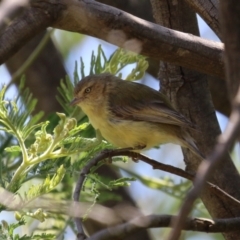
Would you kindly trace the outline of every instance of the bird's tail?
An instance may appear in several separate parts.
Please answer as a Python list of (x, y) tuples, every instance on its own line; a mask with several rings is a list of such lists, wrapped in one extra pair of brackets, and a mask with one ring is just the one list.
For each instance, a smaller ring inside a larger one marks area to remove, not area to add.
[(190, 150), (196, 155), (202, 159), (206, 158), (205, 157), (200, 151), (196, 145), (193, 138), (191, 136), (187, 131), (184, 131), (182, 135), (184, 143), (185, 146), (182, 146), (188, 148)]

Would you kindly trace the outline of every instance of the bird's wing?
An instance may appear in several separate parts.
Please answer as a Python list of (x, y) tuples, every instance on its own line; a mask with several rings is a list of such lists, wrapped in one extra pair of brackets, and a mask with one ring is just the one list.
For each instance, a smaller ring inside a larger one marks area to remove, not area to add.
[(167, 98), (161, 93), (150, 88), (136, 83), (129, 83), (123, 85), (119, 85), (112, 94), (109, 94), (109, 109), (112, 114), (112, 116), (118, 119), (130, 120), (169, 124), (190, 128), (194, 128), (193, 124), (184, 117), (173, 108)]

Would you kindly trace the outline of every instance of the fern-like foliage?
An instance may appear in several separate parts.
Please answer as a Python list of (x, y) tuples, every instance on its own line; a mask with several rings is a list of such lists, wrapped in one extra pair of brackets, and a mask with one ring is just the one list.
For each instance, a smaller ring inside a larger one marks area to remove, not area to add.
[[(44, 113), (35, 113), (33, 112), (37, 102), (32, 96), (28, 89), (24, 89), (24, 78), (22, 79), (19, 91), (19, 95), (14, 99), (5, 99), (6, 85), (0, 89), (0, 153), (1, 157), (0, 166), (0, 187), (19, 195), (22, 200), (22, 206), (45, 194), (54, 193), (54, 198), (71, 198), (71, 191), (65, 187), (73, 183), (72, 176), (79, 172), (84, 165), (98, 152), (106, 148), (113, 148), (110, 144), (105, 141), (101, 141), (96, 138), (93, 129), (89, 124), (87, 118), (78, 107), (71, 107), (68, 103), (72, 100), (74, 86), (80, 79), (86, 75), (84, 68), (84, 62), (82, 58), (80, 60), (80, 69), (78, 69), (78, 63), (75, 64), (74, 85), (68, 76), (63, 82), (62, 80), (59, 90), (61, 96), (59, 100), (64, 109), (65, 113), (58, 113), (45, 121), (40, 121)], [(123, 68), (133, 63), (135, 66), (125, 79), (129, 80), (135, 80), (142, 77), (147, 67), (147, 63), (144, 57), (128, 53), (120, 49), (116, 50), (109, 58), (106, 57), (100, 45), (97, 54), (92, 53), (90, 72), (87, 74), (95, 74), (105, 72), (109, 72), (121, 77)], [(120, 186), (125, 186), (134, 178), (123, 178), (112, 181), (97, 175), (95, 171), (100, 165), (93, 168), (86, 180), (82, 197), (85, 200), (91, 201), (93, 205), (99, 200), (99, 197), (104, 190), (111, 190)], [(0, 236), (4, 237), (7, 236), (13, 237), (13, 230), (19, 226), (25, 224), (23, 216), (29, 216), (41, 222), (52, 216), (43, 210), (36, 207), (36, 211), (26, 211), (26, 209), (18, 209), (15, 216), (19, 224), (6, 225), (4, 221), (0, 228)], [(16, 234), (14, 239), (52, 239), (53, 236), (44, 233), (20, 237)], [(112, 193), (102, 195), (101, 201), (116, 198)], [(1, 205), (0, 210), (7, 209), (8, 205)], [(37, 178), (37, 184), (32, 185), (32, 180), (36, 181)], [(63, 222), (67, 223), (67, 218), (62, 218)], [(115, 161), (123, 160), (120, 158), (116, 158)], [(90, 211), (92, 209), (87, 209), (86, 213)], [(62, 185), (59, 190), (59, 185)]]
[[(148, 63), (144, 56), (138, 55), (131, 53), (119, 48), (108, 58), (106, 56), (102, 48), (100, 44), (96, 56), (94, 52), (92, 53), (90, 65), (90, 69), (88, 73), (85, 72), (85, 64), (82, 58), (80, 58), (80, 68), (78, 62), (75, 62), (74, 79), (74, 86), (70, 81), (69, 77), (66, 77), (65, 81), (61, 81), (61, 84), (59, 90), (61, 96), (57, 98), (61, 105), (69, 116), (74, 116), (78, 120), (83, 119), (85, 115), (81, 112), (80, 108), (76, 107), (74, 109), (67, 104), (73, 99), (73, 91), (74, 87), (81, 79), (87, 75), (99, 74), (101, 73), (108, 72), (121, 78), (122, 78), (122, 70), (126, 67), (132, 64), (133, 67), (130, 73), (126, 76), (125, 80), (129, 80), (132, 81), (141, 79), (144, 75), (146, 70), (148, 67)], [(68, 91), (65, 90), (68, 89)]]

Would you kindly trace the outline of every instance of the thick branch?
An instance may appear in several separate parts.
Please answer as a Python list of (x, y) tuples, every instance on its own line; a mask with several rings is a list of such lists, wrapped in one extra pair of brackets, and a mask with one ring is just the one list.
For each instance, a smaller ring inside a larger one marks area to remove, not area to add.
[[(2, 63), (24, 44), (27, 40), (48, 25), (65, 30), (82, 33), (99, 38), (123, 48), (157, 59), (169, 62), (222, 78), (224, 78), (222, 56), (223, 44), (207, 40), (188, 34), (165, 28), (133, 16), (117, 9), (94, 1), (88, 1), (62, 0), (56, 2), (50, 6), (50, 2), (47, 6), (39, 4), (38, 9), (32, 7), (26, 11), (24, 18), (18, 19), (19, 24), (15, 23), (0, 37), (0, 63)], [(7, 46), (3, 46), (7, 40)], [(57, 3), (62, 7), (58, 8)], [(56, 9), (59, 9), (58, 13)]]
[(53, 20), (51, 16), (45, 13), (42, 9), (35, 8), (31, 8), (27, 10), (18, 18), (1, 34), (0, 39), (0, 64), (1, 64), (8, 60), (12, 56), (31, 39), (36, 35), (41, 32), (48, 27)]
[[(194, 138), (198, 147), (206, 154), (211, 150), (215, 143), (215, 139), (219, 131), (216, 119), (206, 83), (206, 76), (189, 70), (189, 69), (177, 67), (169, 64), (163, 63), (161, 67), (161, 76), (162, 84), (169, 94), (170, 98), (176, 101), (179, 107), (179, 108), (197, 124), (201, 134), (194, 134)], [(175, 1), (174, 3), (170, 0), (150, 0), (157, 16), (156, 20), (168, 27), (172, 27), (182, 31), (197, 34), (197, 27), (195, 15), (182, 0)], [(231, 206), (214, 194), (210, 193), (209, 189), (205, 188), (204, 192), (200, 195), (203, 202), (211, 215), (216, 218), (228, 218), (234, 216), (232, 212), (236, 213), (235, 209), (227, 206)], [(228, 173), (229, 169), (232, 168), (231, 174), (232, 173), (236, 172), (229, 157), (226, 157), (224, 162), (211, 176), (211, 181), (224, 189), (224, 190), (235, 194), (236, 190), (235, 189), (231, 190)], [(187, 165), (187, 169), (192, 172), (195, 172), (200, 162), (200, 160), (188, 155), (186, 151), (184, 151), (185, 161)], [(232, 234), (226, 234), (228, 240), (233, 238)], [(208, 119), (208, 121), (203, 121), (203, 119)], [(176, 235), (173, 239), (177, 240)], [(238, 236), (237, 232), (234, 237)], [(173, 228), (176, 229), (176, 224)], [(227, 181), (229, 184), (225, 185)], [(224, 164), (226, 166), (222, 168)], [(183, 221), (178, 222), (183, 223)]]
[(220, 1), (221, 11), (221, 19), (222, 27), (223, 39), (225, 43), (225, 55), (224, 53), (225, 59), (226, 73), (228, 85), (230, 99), (233, 101), (237, 93), (239, 87), (240, 79), (240, 18), (239, 14), (240, 10), (240, 5), (239, 1), (227, 0), (229, 1)]
[(189, 6), (193, 8), (195, 12), (199, 14), (211, 28), (220, 39), (221, 39), (220, 25), (219, 20), (219, 1), (217, 0), (185, 0), (189, 5)]
[(10, 22), (22, 12), (28, 3), (30, 1), (26, 0), (10, 1), (6, 1), (1, 0), (0, 3), (0, 31), (1, 31), (10, 24)]
[(195, 181), (194, 182), (194, 188), (188, 193), (178, 216), (174, 224), (172, 233), (169, 238), (169, 240), (173, 240), (178, 239), (181, 229), (183, 229), (183, 223), (189, 213), (190, 212), (194, 202), (202, 191), (206, 183), (207, 179), (211, 176), (219, 162), (224, 160), (224, 159), (228, 153), (229, 148), (230, 148), (238, 136), (240, 129), (240, 87), (236, 98), (235, 107), (233, 111), (230, 116), (229, 122), (226, 129), (223, 134), (221, 134), (215, 147), (213, 151), (209, 157), (201, 163), (197, 172)]
[[(149, 0), (139, 1), (138, 2), (125, 0), (114, 0), (116, 1), (108, 0), (99, 0), (97, 1), (117, 8), (127, 12), (145, 20), (152, 22), (154, 22), (151, 8), (151, 4)], [(226, 93), (226, 81), (222, 79), (210, 76), (208, 76), (208, 81), (215, 109), (219, 112), (227, 116), (231, 115), (230, 114), (231, 110), (230, 102)], [(147, 72), (156, 78), (157, 76), (159, 65), (159, 61), (151, 58), (147, 58), (149, 65)], [(194, 22), (188, 19), (183, 20), (192, 26), (194, 26)], [(217, 8), (218, 4), (213, 6), (215, 6), (215, 11)], [(160, 14), (162, 14), (163, 8), (161, 8)], [(195, 31), (194, 35), (200, 35)], [(186, 16), (185, 11), (182, 15)], [(196, 1), (190, 1), (194, 4)], [(172, 18), (176, 18), (172, 16), (171, 21), (172, 23)], [(183, 26), (185, 23), (179, 25)], [(159, 3), (163, 3), (160, 0)], [(160, 24), (163, 25), (165, 24)], [(182, 29), (177, 29), (180, 30)]]
[[(93, 1), (79, 1), (73, 5), (73, 1), (68, 1), (64, 0), (67, 6), (67, 14), (63, 14), (61, 20), (56, 22), (53, 26), (67, 30), (80, 32), (92, 36), (99, 38), (116, 45), (142, 54), (152, 58), (159, 59), (190, 68), (205, 72), (211, 75), (217, 75), (223, 77), (222, 49), (223, 45), (212, 41), (208, 41), (198, 37), (173, 30), (148, 22), (112, 7), (107, 6)], [(96, 31), (96, 29), (101, 29), (101, 31)]]

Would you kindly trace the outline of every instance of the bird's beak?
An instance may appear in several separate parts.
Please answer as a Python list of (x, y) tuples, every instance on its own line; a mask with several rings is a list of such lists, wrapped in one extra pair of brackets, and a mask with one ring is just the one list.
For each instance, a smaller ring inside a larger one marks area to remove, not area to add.
[(74, 98), (70, 103), (71, 106), (75, 106), (77, 104), (81, 101), (81, 98)]

